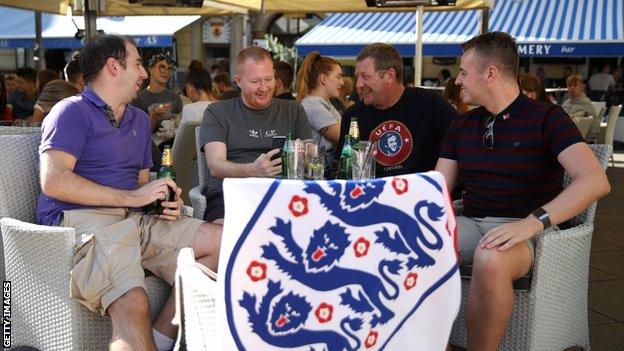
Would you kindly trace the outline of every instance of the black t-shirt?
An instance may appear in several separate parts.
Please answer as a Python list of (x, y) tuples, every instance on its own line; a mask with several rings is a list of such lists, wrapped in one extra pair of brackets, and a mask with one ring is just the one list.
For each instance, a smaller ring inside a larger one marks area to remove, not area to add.
[(406, 88), (402, 96), (396, 104), (385, 110), (379, 110), (372, 106), (367, 106), (361, 101), (345, 111), (341, 124), (341, 137), (339, 143), (339, 149), (335, 153), (335, 158), (339, 159), (344, 139), (344, 135), (348, 133), (351, 118), (356, 116), (359, 127), (361, 140), (377, 140), (377, 165), (376, 176), (381, 177), (429, 171), (435, 168), (441, 144), (447, 128), (452, 120), (458, 116), (457, 111), (436, 91), (419, 88)]

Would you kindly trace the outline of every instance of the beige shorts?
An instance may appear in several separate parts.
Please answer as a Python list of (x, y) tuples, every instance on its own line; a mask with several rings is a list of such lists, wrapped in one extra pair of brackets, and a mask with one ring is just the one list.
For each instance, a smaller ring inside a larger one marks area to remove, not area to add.
[(190, 247), (198, 227), (205, 222), (183, 215), (175, 221), (162, 220), (152, 215), (147, 215), (122, 208), (95, 208), (64, 211), (61, 226), (76, 228), (76, 242), (74, 254), (74, 267), (71, 274), (71, 296), (90, 309), (104, 315), (108, 306), (118, 298), (134, 287), (145, 287), (144, 278), (144, 268), (173, 285), (177, 258), (180, 248)]

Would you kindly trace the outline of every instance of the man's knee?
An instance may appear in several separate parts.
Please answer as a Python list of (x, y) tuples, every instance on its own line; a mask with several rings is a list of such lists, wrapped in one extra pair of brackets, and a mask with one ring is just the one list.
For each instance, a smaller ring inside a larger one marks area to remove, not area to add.
[(136, 316), (149, 316), (150, 314), (149, 300), (145, 291), (142, 287), (134, 287), (122, 295), (109, 306), (108, 311), (112, 318), (119, 315)]
[(485, 278), (486, 281), (497, 282), (501, 280), (506, 279), (510, 276), (503, 257), (504, 253), (494, 249), (482, 249), (481, 247), (477, 247), (474, 253), (473, 264), (473, 276), (477, 278)]
[(204, 223), (199, 226), (195, 235), (192, 245), (192, 249), (194, 250), (196, 258), (197, 258), (209, 255), (217, 255), (219, 252), (223, 226), (219, 224), (209, 223)]

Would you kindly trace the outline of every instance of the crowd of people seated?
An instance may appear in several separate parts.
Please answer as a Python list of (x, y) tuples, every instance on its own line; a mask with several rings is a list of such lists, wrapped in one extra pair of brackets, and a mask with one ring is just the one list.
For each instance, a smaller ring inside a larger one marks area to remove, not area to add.
[[(585, 140), (569, 116), (596, 114), (586, 94), (583, 77), (571, 73), (565, 78), (569, 97), (560, 107), (550, 101), (539, 76), (520, 73), (516, 41), (506, 33), (494, 32), (479, 35), (462, 44), (463, 54), (456, 78), (446, 69), (440, 73), (439, 84), (445, 91), (404, 86), (403, 58), (392, 46), (380, 43), (368, 45), (355, 58), (355, 77), (344, 77), (340, 61), (313, 51), (302, 60), (297, 73), (287, 62), (275, 62), (269, 50), (253, 45), (238, 53), (233, 80), (217, 66), (208, 71), (199, 60), (192, 61), (182, 85), (187, 105), (170, 84), (178, 63), (168, 51), (156, 52), (143, 61), (132, 38), (105, 34), (87, 40), (77, 59), (67, 64), (62, 81), (56, 73), (23, 68), (2, 79), (2, 103), (12, 105), (12, 118), (43, 124), (40, 151), (42, 192), (36, 212), (40, 224), (75, 227), (77, 236), (74, 269), (70, 279), (72, 297), (96, 313), (112, 317), (111, 350), (171, 350), (177, 331), (171, 323), (175, 303), (172, 296), (152, 326), (143, 280), (144, 267), (173, 285), (177, 254), (182, 247), (193, 247), (197, 261), (216, 271), (224, 212), (222, 181), (228, 177), (277, 177), (281, 171), (280, 149), (271, 147), (273, 137), (292, 133), (292, 138), (311, 139), (328, 150), (327, 164), (339, 158), (351, 121), (357, 119), (361, 140), (376, 141), (376, 176), (381, 177), (436, 170), (442, 173), (450, 192), (460, 187), (464, 213), (457, 220), (460, 263), (474, 266), (467, 308), (468, 350), (496, 350), (513, 311), (512, 280), (531, 272), (537, 234), (553, 230), (610, 191), (607, 177), (585, 141), (596, 142), (599, 123), (592, 126)], [(169, 178), (150, 180), (149, 172), (160, 159), (156, 136), (169, 120), (201, 124), (200, 140), (202, 155), (210, 171), (210, 180), (202, 193), (208, 201), (203, 221), (182, 214), (181, 189)], [(164, 212), (155, 215), (141, 212), (140, 207), (163, 199)], [(590, 91), (611, 87), (613, 82), (594, 76), (589, 80)], [(564, 189), (562, 183), (564, 171), (573, 176), (570, 186)], [(165, 200), (171, 190), (175, 195), (172, 201)]]

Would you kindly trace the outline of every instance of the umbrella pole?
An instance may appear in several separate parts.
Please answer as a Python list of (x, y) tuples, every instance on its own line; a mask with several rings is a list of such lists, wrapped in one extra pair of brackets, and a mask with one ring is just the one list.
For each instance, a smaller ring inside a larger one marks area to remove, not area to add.
[(422, 42), (423, 20), (423, 14), (424, 10), (423, 6), (418, 6), (416, 14), (416, 38), (414, 64), (414, 86), (420, 86), (422, 79), (422, 49), (423, 45)]

